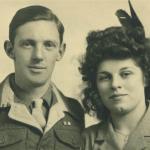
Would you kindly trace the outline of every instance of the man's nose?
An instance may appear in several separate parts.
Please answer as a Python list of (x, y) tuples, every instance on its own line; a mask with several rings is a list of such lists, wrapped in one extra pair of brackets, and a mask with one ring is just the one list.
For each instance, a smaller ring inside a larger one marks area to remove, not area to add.
[(122, 87), (122, 81), (120, 77), (118, 76), (114, 76), (112, 79), (112, 84), (111, 82), (112, 86), (111, 84), (112, 88), (113, 89), (115, 90)]
[(44, 58), (43, 53), (43, 47), (41, 45), (37, 45), (34, 49), (33, 54), (33, 59), (36, 60), (40, 61), (43, 60), (43, 56)]

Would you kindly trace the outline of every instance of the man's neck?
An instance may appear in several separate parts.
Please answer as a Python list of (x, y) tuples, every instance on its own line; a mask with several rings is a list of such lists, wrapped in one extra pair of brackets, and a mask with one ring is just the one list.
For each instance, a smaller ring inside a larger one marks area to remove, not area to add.
[(24, 100), (30, 99), (31, 100), (35, 99), (40, 98), (45, 94), (48, 89), (50, 85), (50, 83), (48, 82), (45, 84), (41, 86), (36, 87), (32, 86), (22, 86), (16, 83), (14, 76), (11, 80), (12, 86), (14, 90), (15, 94), (19, 99)]

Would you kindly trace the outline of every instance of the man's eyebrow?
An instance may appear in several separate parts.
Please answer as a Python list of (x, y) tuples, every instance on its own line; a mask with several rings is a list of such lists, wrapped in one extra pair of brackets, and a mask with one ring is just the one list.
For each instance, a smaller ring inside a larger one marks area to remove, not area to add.
[(35, 40), (31, 39), (21, 39), (19, 42), (20, 45), (24, 45), (23, 44), (27, 43), (33, 46), (36, 44)]
[(35, 42), (35, 40), (31, 39), (21, 39), (20, 42), (27, 41), (31, 42)]
[[(52, 43), (56, 45), (60, 45), (59, 44), (56, 40), (51, 39), (53, 40), (49, 39), (47, 39), (42, 42), (46, 43), (47, 42)], [(27, 41), (34, 43), (36, 43), (36, 40), (28, 38), (24, 38), (20, 40), (20, 42)]]
[(45, 40), (44, 43), (49, 42), (47, 43), (52, 43), (56, 45), (60, 44), (55, 40)]

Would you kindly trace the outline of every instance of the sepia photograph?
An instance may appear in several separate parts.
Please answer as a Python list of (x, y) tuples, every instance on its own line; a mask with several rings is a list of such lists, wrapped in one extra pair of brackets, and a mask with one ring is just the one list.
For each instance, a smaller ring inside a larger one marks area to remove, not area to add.
[(149, 106), (150, 100), (150, 22), (149, 18), (150, 10), (149, 0), (42, 0), (0, 0), (0, 14), (1, 18), (0, 39), (0, 58), (1, 62), (0, 83), (0, 150), (145, 150), (150, 150), (150, 110)]

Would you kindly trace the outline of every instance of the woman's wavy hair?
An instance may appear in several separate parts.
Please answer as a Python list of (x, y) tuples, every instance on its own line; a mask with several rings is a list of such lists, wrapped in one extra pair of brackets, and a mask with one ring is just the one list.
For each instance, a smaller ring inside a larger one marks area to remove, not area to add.
[(129, 6), (131, 15), (130, 15), (124, 10), (120, 9), (116, 11), (116, 15), (118, 18), (122, 26), (120, 27), (111, 27), (101, 31), (93, 31), (89, 33), (86, 39), (87, 39), (87, 46), (85, 55), (81, 61), (81, 66), (79, 69), (82, 75), (82, 80), (86, 83), (86, 87), (83, 90), (84, 97), (83, 100), (83, 104), (87, 112), (94, 111), (97, 113), (97, 117), (102, 120), (106, 120), (109, 116), (109, 112), (107, 108), (103, 105), (100, 95), (98, 93), (96, 83), (96, 76), (98, 67), (101, 62), (108, 59), (117, 59), (121, 60), (130, 58), (134, 60), (136, 63), (141, 69), (142, 70), (146, 80), (145, 94), (145, 98), (147, 101), (150, 97), (150, 44), (150, 40), (145, 37), (145, 33), (144, 28), (141, 22), (131, 4), (130, 0), (129, 1)]
[[(96, 111), (98, 119), (105, 120), (107, 119), (109, 115), (109, 111), (107, 109), (103, 104), (100, 96), (98, 93), (96, 83), (96, 76), (98, 67), (101, 62), (108, 59), (117, 59), (121, 60), (130, 58), (134, 60), (139, 67), (141, 68), (146, 79), (147, 85), (145, 89), (145, 92), (146, 100), (150, 98), (150, 55), (149, 40), (145, 38), (140, 39), (140, 35), (138, 36), (132, 32), (134, 30), (128, 30), (128, 31), (123, 27), (111, 27), (101, 31), (93, 31), (89, 33), (86, 39), (87, 41), (87, 45), (86, 52), (81, 62), (81, 65), (79, 69), (81, 74), (82, 74), (82, 80), (86, 83), (86, 87), (83, 90), (84, 97), (83, 100), (83, 104), (87, 112), (94, 111)], [(139, 28), (139, 33), (138, 31), (138, 27), (136, 33), (140, 34), (140, 30)], [(132, 36), (130, 35), (134, 35), (137, 37)]]

